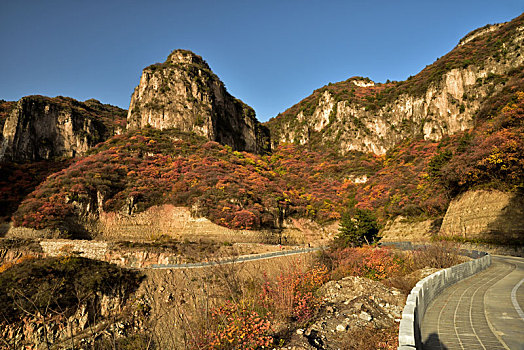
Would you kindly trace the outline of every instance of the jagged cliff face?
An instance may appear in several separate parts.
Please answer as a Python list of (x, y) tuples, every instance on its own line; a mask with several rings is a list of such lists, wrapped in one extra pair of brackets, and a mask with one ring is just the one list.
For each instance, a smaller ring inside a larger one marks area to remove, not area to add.
[(121, 131), (124, 111), (116, 107), (102, 104), (95, 100), (79, 102), (70, 98), (61, 97), (53, 98), (41, 96), (27, 96), (19, 100), (9, 114), (3, 126), (3, 138), (0, 145), (0, 160), (17, 161), (35, 161), (60, 157), (72, 157), (85, 154), (89, 148)]
[(524, 35), (524, 15), (508, 23), (485, 27), (474, 31), (463, 39), (455, 49), (415, 76), (403, 82), (377, 84), (366, 78), (351, 78), (346, 81), (326, 86), (265, 124), (270, 128), (273, 146), (285, 142), (290, 142), (337, 149), (342, 153), (354, 150), (381, 154), (405, 139), (417, 137), (437, 141), (446, 135), (450, 135), (473, 127), (474, 118), (485, 99), (501, 89), (510, 76), (523, 69), (524, 57), (523, 43)]
[(184, 131), (192, 131), (209, 139), (230, 146), (234, 149), (260, 153), (269, 150), (269, 134), (266, 128), (257, 121), (254, 110), (228, 93), (224, 85), (201, 57), (185, 50), (174, 50), (164, 63), (150, 66), (144, 69), (140, 81), (132, 96), (128, 114), (128, 129), (135, 129), (149, 125), (157, 129), (177, 128)]

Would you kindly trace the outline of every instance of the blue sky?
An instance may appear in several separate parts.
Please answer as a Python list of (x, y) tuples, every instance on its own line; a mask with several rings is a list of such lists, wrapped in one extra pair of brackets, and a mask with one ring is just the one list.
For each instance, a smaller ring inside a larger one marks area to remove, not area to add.
[(428, 1), (424, 0), (371, 1), (243, 0), (144, 1), (104, 0), (77, 1), (65, 0), (0, 0), (0, 99), (16, 100), (25, 95), (69, 96), (81, 100), (92, 98), (125, 108), (129, 105), (130, 97), (144, 67), (156, 62), (162, 62), (174, 48), (189, 49), (202, 56), (226, 85), (230, 93), (252, 106), (260, 120), (265, 121), (283, 111), (325, 84), (340, 81), (356, 75), (367, 76), (376, 81), (404, 80), (452, 49), (461, 37), (477, 27), (513, 19), (524, 11), (523, 0)]

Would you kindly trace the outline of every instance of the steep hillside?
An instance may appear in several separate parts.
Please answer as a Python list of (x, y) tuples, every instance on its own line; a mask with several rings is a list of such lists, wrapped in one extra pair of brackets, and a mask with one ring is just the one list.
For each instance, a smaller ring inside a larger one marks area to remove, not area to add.
[(228, 93), (224, 85), (201, 57), (187, 50), (175, 50), (170, 54), (165, 62), (152, 65), (144, 69), (140, 81), (132, 96), (128, 114), (128, 129), (136, 129), (148, 125), (160, 129), (177, 128), (184, 131), (191, 131), (212, 141), (216, 141), (224, 145), (229, 145), (235, 150), (263, 153), (269, 150), (269, 134), (266, 128), (257, 121), (254, 110), (240, 100), (235, 98)]
[(104, 105), (94, 99), (81, 102), (65, 97), (52, 98), (37, 95), (23, 97), (11, 109), (3, 125), (3, 138), (0, 148), (0, 161), (13, 161), (17, 162), (46, 160), (58, 157), (72, 157), (85, 154), (89, 148), (119, 132), (125, 124), (125, 110), (109, 105)]
[[(238, 151), (223, 138), (224, 145), (216, 142), (194, 118), (203, 116), (213, 126), (216, 112), (204, 113), (214, 95), (202, 94), (202, 78), (213, 86), (222, 86), (199, 57), (186, 51), (175, 51), (165, 64), (145, 69), (141, 84), (135, 91), (131, 106), (144, 105), (128, 112), (129, 130), (102, 143), (61, 171), (50, 176), (24, 200), (12, 217), (15, 226), (52, 230), (62, 237), (92, 237), (97, 235), (96, 227), (103, 217), (124, 217), (129, 226), (134, 222), (130, 219), (155, 207), (156, 213), (173, 212), (173, 207), (185, 207), (185, 217), (206, 218), (219, 225), (234, 229), (283, 229), (291, 218), (305, 218), (324, 224), (338, 219), (342, 213), (359, 207), (373, 209), (382, 224), (399, 215), (413, 219), (442, 219), (452, 199), (470, 190), (497, 190), (512, 195), (524, 189), (524, 75), (520, 45), (522, 16), (506, 24), (485, 27), (470, 34), (451, 52), (406, 82), (375, 84), (366, 78), (356, 78), (324, 88), (269, 123), (280, 141), (295, 141), (280, 144), (270, 153), (257, 154)], [(188, 103), (192, 106), (183, 117), (174, 109), (163, 120), (151, 103), (159, 98), (164, 109), (169, 101), (175, 105)], [(188, 84), (188, 78), (195, 90), (182, 88)], [(355, 113), (346, 114), (351, 105)], [(160, 93), (163, 81), (168, 85)], [(295, 135), (292, 140), (281, 135)], [(180, 77), (161, 80), (171, 75)], [(182, 131), (172, 126), (190, 129)], [(307, 137), (300, 133), (308, 129)]]
[(469, 34), (451, 51), (413, 77), (401, 82), (375, 83), (368, 79), (356, 77), (315, 90), (313, 94), (266, 123), (271, 131), (273, 146), (285, 142), (307, 144), (319, 148), (327, 147), (337, 149), (343, 154), (353, 150), (382, 154), (404, 140), (416, 138), (437, 142), (447, 135), (453, 135), (473, 127), (475, 117), (484, 101), (502, 88), (509, 79), (523, 70), (524, 14), (510, 22), (478, 29)]
[(126, 111), (114, 106), (103, 104), (93, 99), (81, 102), (65, 97), (26, 96), (17, 102), (5, 101), (0, 101), (0, 129), (4, 131), (0, 135), (0, 224), (9, 219), (23, 199), (39, 185), (47, 176), (68, 166), (71, 162), (68, 157), (83, 155), (87, 149), (121, 131), (125, 126), (125, 117)]
[(411, 217), (438, 217), (444, 214), (451, 198), (470, 190), (483, 189), (494, 189), (509, 192), (520, 192), (524, 187), (524, 72), (520, 72), (508, 81), (503, 89), (486, 100), (477, 115), (476, 124), (471, 130), (444, 137), (440, 142), (418, 140), (405, 142), (388, 151), (385, 156), (383, 168), (373, 175), (368, 182), (358, 189), (356, 197), (359, 206), (376, 209), (383, 219), (400, 215)]
[(195, 217), (203, 216), (220, 225), (238, 229), (279, 228), (287, 217), (305, 217), (322, 222), (338, 218), (349, 198), (346, 193), (355, 189), (352, 179), (363, 176), (370, 177), (381, 164), (375, 157), (362, 154), (344, 158), (311, 151), (304, 148), (289, 145), (278, 148), (270, 155), (261, 156), (237, 151), (191, 133), (185, 133), (173, 129), (159, 130), (148, 127), (114, 137), (93, 149), (92, 154), (78, 161), (66, 169), (51, 176), (22, 203), (13, 217), (15, 225), (36, 228), (52, 228), (61, 230), (64, 235), (75, 235), (78, 227), (98, 218), (100, 212), (117, 212), (132, 215), (155, 205), (168, 204), (189, 207)]
[[(0, 224), (9, 221), (11, 216), (17, 209), (22, 200), (38, 186), (43, 181), (50, 175), (70, 165), (72, 159), (62, 159), (58, 160), (44, 161), (26, 163), (20, 163), (4, 162), (0, 163)], [(0, 236), (3, 234), (0, 229)]]

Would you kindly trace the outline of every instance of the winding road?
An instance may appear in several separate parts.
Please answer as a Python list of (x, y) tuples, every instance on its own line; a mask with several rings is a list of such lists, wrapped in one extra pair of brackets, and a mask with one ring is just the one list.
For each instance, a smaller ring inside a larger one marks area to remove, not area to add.
[(487, 350), (506, 349), (524, 350), (524, 259), (520, 258), (494, 255), (492, 259), (492, 265), (487, 269), (447, 288), (432, 302), (426, 311), (421, 327), (421, 336), (423, 343), (423, 349), (465, 349), (483, 349)]
[(279, 257), (284, 256), (307, 253), (320, 250), (324, 248), (318, 247), (312, 247), (314, 248), (309, 248), (286, 250), (266, 253), (246, 255), (230, 258), (223, 259), (215, 261), (193, 263), (173, 264), (157, 264), (145, 269), (179, 269), (198, 268), (202, 268), (208, 266), (230, 264), (249, 261), (257, 260), (261, 260)]

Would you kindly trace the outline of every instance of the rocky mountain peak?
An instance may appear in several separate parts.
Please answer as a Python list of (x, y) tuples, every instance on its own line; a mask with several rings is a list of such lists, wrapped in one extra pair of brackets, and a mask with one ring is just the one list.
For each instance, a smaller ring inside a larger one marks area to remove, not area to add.
[(211, 70), (208, 64), (199, 56), (187, 50), (174, 50), (168, 57), (165, 62), (152, 65), (144, 69), (140, 81), (132, 96), (128, 113), (128, 129), (137, 129), (148, 125), (154, 128), (163, 129), (175, 128), (185, 131), (194, 132), (209, 139), (231, 147), (236, 150), (260, 153), (269, 149), (269, 131), (259, 123), (255, 116), (254, 110), (240, 100), (230, 95), (222, 82)]
[(210, 70), (210, 68), (206, 61), (200, 56), (196, 54), (191, 51), (182, 49), (176, 49), (169, 55), (166, 61), (173, 64), (189, 64), (200, 65)]

